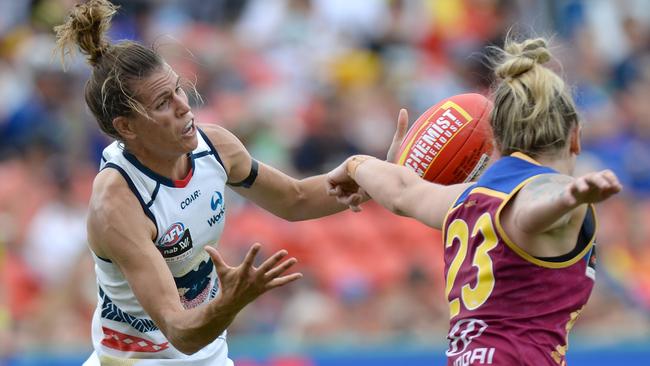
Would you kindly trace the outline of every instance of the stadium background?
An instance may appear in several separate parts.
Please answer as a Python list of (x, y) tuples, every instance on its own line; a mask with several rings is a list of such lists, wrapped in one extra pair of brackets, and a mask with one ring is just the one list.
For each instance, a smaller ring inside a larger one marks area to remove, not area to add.
[[(584, 151), (579, 160), (579, 171), (611, 167), (625, 184), (625, 192), (597, 208), (600, 223), (598, 279), (594, 294), (572, 332), (569, 355), (570, 365), (648, 365), (650, 353), (650, 1), (425, 0), (421, 1), (343, 0), (168, 0), (124, 0), (111, 32), (113, 39), (131, 38), (155, 44), (181, 74), (194, 80), (205, 103), (194, 106), (198, 122), (223, 124), (241, 138), (255, 157), (297, 177), (326, 171), (357, 152), (383, 156), (391, 138), (399, 107), (408, 107), (412, 120), (439, 99), (462, 92), (485, 91), (492, 80), (479, 54), (487, 43), (499, 43), (508, 28), (553, 37), (553, 52), (564, 65), (562, 72), (571, 84), (584, 122), (583, 139)], [(52, 26), (60, 23), (74, 0), (0, 0), (0, 365), (78, 365), (90, 352), (90, 318), (96, 302), (92, 263), (85, 242), (85, 210), (100, 151), (109, 141), (101, 136), (84, 103), (82, 89), (90, 69), (77, 57), (64, 73), (53, 54)], [(448, 313), (443, 294), (440, 234), (367, 203), (362, 214), (344, 213), (320, 220), (298, 223), (283, 222), (231, 194), (228, 198), (228, 225), (219, 249), (229, 260), (238, 261), (251, 243), (260, 240), (267, 252), (286, 247), (297, 258), (306, 277), (297, 283), (264, 295), (237, 318), (229, 330), (231, 355), (239, 365), (406, 365), (443, 364)]]

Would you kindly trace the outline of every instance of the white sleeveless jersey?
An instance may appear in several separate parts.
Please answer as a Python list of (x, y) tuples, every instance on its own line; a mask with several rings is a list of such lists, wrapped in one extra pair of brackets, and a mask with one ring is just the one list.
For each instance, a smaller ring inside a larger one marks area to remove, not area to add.
[[(149, 245), (155, 245), (166, 262), (174, 278), (182, 304), (186, 308), (201, 306), (215, 297), (219, 290), (215, 267), (203, 246), (216, 244), (223, 230), (225, 217), (224, 192), (227, 175), (217, 152), (202, 131), (198, 130), (198, 146), (189, 156), (192, 168), (184, 181), (173, 181), (157, 174), (144, 166), (131, 154), (125, 151), (115, 141), (103, 151), (101, 169), (115, 169), (120, 172), (139, 201), (145, 213), (155, 224), (157, 231), (156, 240)], [(227, 358), (226, 332), (209, 345), (192, 355), (186, 355), (177, 350), (164, 336), (138, 302), (121, 271), (111, 261), (93, 255), (98, 285), (98, 305), (92, 320), (92, 338), (95, 351), (86, 364), (147, 366), (145, 365), (232, 365), (232, 361)]]

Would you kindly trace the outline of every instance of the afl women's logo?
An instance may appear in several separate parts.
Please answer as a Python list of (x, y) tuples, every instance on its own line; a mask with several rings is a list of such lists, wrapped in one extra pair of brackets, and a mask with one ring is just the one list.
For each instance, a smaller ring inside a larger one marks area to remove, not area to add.
[(159, 240), (159, 245), (163, 247), (172, 245), (179, 241), (185, 230), (184, 224), (178, 222), (171, 225), (165, 233)]
[(182, 222), (176, 222), (169, 227), (163, 236), (159, 239), (157, 247), (167, 262), (175, 262), (189, 257), (193, 251), (193, 244), (189, 229), (186, 229)]

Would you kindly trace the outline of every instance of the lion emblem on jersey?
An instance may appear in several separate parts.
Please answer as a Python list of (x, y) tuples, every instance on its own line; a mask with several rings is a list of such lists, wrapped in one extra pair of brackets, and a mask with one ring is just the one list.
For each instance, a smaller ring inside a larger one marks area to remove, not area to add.
[(459, 321), (453, 326), (448, 335), (449, 343), (449, 349), (445, 352), (448, 357), (454, 356), (460, 354), (465, 351), (472, 341), (474, 339), (480, 336), (488, 326), (482, 319), (463, 319)]

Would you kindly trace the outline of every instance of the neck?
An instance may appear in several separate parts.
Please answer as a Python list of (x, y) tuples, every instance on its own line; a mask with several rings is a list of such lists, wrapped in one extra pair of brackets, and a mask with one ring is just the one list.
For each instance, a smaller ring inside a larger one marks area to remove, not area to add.
[(190, 161), (188, 158), (186, 153), (180, 154), (171, 154), (167, 155), (155, 154), (141, 146), (136, 147), (127, 147), (127, 151), (133, 155), (145, 166), (161, 176), (169, 178), (173, 180), (180, 180), (186, 177), (190, 168)]
[(551, 168), (557, 171), (562, 174), (568, 175), (572, 175), (574, 170), (575, 162), (575, 155), (564, 151), (556, 154), (542, 155), (535, 158), (539, 163), (543, 165)]

